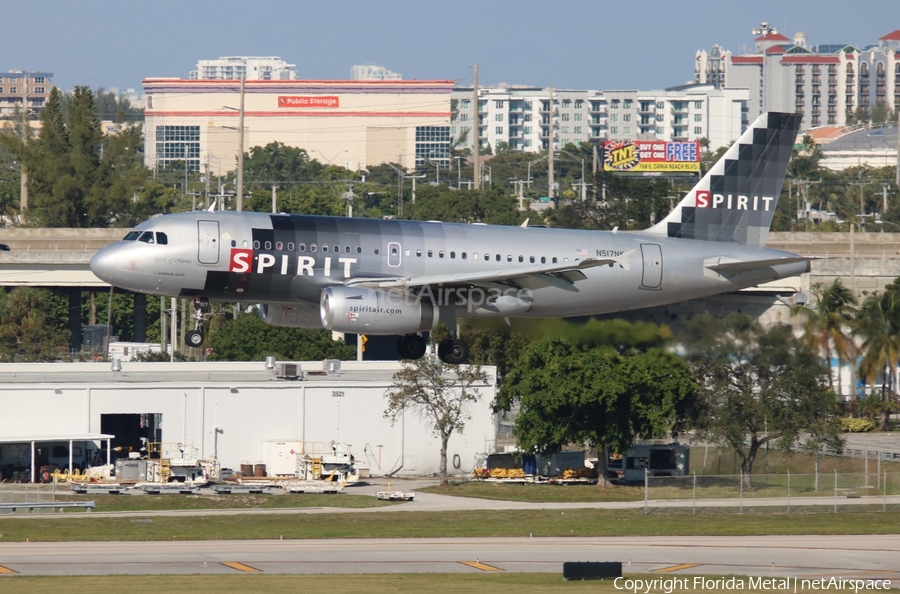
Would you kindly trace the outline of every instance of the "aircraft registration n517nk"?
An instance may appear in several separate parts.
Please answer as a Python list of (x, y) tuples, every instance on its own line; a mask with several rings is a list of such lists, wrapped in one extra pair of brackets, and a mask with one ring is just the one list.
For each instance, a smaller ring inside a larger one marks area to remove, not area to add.
[(466, 361), (468, 346), (453, 333), (460, 319), (488, 317), (568, 317), (630, 310), (721, 294), (810, 271), (808, 258), (764, 247), (800, 124), (801, 115), (769, 112), (759, 117), (665, 219), (645, 231), (586, 231), (523, 226), (517, 227), (222, 211), (181, 213), (155, 217), (135, 227), (123, 239), (98, 251), (89, 264), (95, 275), (114, 286), (136, 292), (194, 299), (198, 322), (185, 338), (190, 346), (202, 345), (202, 316), (209, 311), (209, 301), (260, 303), (259, 313), (268, 324), (377, 335), (402, 335), (398, 347), (402, 358), (421, 358), (426, 346), (421, 334), (445, 321), (452, 333), (439, 347), (438, 357), (449, 364)]

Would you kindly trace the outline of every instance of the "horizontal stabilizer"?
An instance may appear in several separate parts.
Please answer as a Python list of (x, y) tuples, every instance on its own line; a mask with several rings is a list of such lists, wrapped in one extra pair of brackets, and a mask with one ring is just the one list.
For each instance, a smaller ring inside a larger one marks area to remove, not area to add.
[(720, 257), (710, 258), (704, 261), (705, 268), (721, 272), (750, 270), (787, 264), (792, 264), (802, 262), (808, 262), (817, 258), (811, 257), (796, 256), (761, 260), (735, 260), (731, 258)]

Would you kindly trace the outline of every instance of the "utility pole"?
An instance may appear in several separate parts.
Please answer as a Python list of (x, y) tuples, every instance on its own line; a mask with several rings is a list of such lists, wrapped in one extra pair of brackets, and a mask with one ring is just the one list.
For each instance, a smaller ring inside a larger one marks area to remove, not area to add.
[[(21, 131), (23, 147), (27, 143), (30, 130), (28, 118), (29, 113), (27, 100), (28, 92), (28, 76), (27, 72), (23, 72), (23, 91), (22, 114), (22, 131)], [(28, 177), (23, 158), (21, 164), (20, 191), (20, 222), (24, 224), (28, 205)]]
[(476, 62), (474, 69), (473, 97), (474, 117), (473, 153), (474, 163), (473, 168), (474, 186), (474, 190), (480, 190), (480, 176), (481, 172), (480, 163), (480, 119), (478, 89), (478, 66)]
[(551, 86), (549, 90), (548, 133), (548, 198), (554, 199), (554, 154), (553, 131), (554, 92), (554, 87)]
[(272, 193), (272, 201), (271, 205), (273, 214), (277, 212), (277, 186), (274, 184), (271, 185)]
[(898, 130), (897, 147), (896, 177), (895, 186), (900, 193), (900, 104), (895, 104), (894, 108), (897, 113), (897, 126)]
[(593, 200), (596, 201), (597, 197), (597, 182), (598, 160), (598, 149), (596, 145), (594, 145), (592, 151), (592, 188)]
[(205, 167), (205, 189), (206, 195), (205, 206), (208, 210), (210, 204), (209, 200), (210, 196), (210, 184), (209, 161), (209, 156), (207, 152)]
[(244, 117), (245, 95), (245, 80), (246, 72), (242, 70), (240, 84), (239, 122), (238, 123), (239, 132), (238, 139), (238, 164), (236, 196), (236, 208), (237, 212), (242, 212), (243, 200), (243, 171), (244, 149)]
[(412, 180), (412, 189), (411, 200), (414, 205), (416, 197), (416, 179), (426, 178), (425, 174), (418, 176), (414, 175), (410, 176), (406, 176)]

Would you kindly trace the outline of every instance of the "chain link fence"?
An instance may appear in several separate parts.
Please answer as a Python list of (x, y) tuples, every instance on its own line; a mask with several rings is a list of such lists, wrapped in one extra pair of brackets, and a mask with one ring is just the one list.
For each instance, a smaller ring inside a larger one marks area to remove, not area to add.
[(737, 508), (740, 514), (745, 508), (758, 507), (775, 508), (782, 504), (788, 513), (802, 506), (831, 506), (836, 511), (860, 511), (860, 505), (880, 507), (882, 511), (900, 507), (900, 473), (878, 472), (855, 473), (823, 472), (804, 474), (787, 472), (783, 474), (658, 476), (646, 476), (644, 486), (645, 512), (649, 513), (650, 507), (657, 508), (691, 506), (695, 513), (706, 507)]

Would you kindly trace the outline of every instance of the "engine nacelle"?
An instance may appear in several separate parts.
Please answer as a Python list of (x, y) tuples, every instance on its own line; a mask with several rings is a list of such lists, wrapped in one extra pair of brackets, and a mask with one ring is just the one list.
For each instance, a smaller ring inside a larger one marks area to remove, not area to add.
[(259, 304), (258, 309), (260, 317), (266, 324), (283, 327), (317, 329), (322, 328), (321, 322), (318, 310), (314, 305), (299, 303), (294, 304)]
[(438, 311), (430, 302), (422, 302), (414, 297), (375, 289), (344, 287), (330, 287), (323, 290), (320, 303), (321, 324), (329, 330), (349, 333), (382, 335), (403, 334), (434, 330), (439, 320)]

